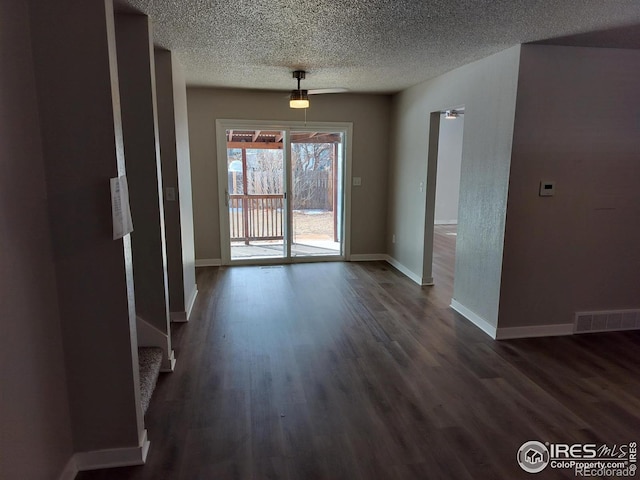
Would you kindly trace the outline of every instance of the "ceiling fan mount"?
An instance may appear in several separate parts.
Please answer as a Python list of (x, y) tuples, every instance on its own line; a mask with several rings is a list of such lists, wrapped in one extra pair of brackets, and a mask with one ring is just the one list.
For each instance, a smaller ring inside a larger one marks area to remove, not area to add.
[(297, 70), (293, 72), (293, 78), (297, 80), (297, 89), (291, 91), (289, 103), (290, 108), (309, 108), (308, 90), (301, 90), (300, 85), (301, 80), (306, 78), (306, 72), (303, 70)]
[(300, 81), (306, 78), (306, 70), (296, 70), (292, 72), (293, 78), (297, 80), (297, 89), (292, 90), (289, 98), (290, 102), (289, 101), (290, 108), (309, 108), (309, 95), (335, 93), (342, 93), (348, 91), (346, 88), (329, 88), (309, 90), (300, 89)]

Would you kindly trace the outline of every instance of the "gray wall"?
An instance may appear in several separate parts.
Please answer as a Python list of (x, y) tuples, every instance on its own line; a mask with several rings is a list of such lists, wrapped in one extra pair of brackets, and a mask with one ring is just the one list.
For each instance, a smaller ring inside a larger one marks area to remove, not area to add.
[(162, 180), (156, 106), (154, 57), (149, 18), (143, 15), (117, 14), (116, 19), (116, 37), (118, 49), (118, 69), (121, 103), (123, 134), (132, 219), (134, 230), (131, 235), (133, 255), (136, 308), (136, 314), (165, 334), (169, 335), (169, 314), (167, 284), (167, 271), (163, 203), (161, 198)]
[(435, 209), (435, 224), (456, 224), (458, 219), (458, 202), (459, 194), (464, 122), (464, 114), (455, 119), (446, 120), (442, 114), (439, 133), (436, 188)]
[[(522, 47), (507, 218), (499, 327), (572, 323), (574, 311), (640, 308), (640, 187), (640, 125), (638, 113), (640, 102), (640, 51), (552, 46), (527, 45)], [(538, 187), (541, 180), (556, 180), (556, 196), (548, 198), (538, 197)]]
[[(172, 319), (186, 320), (188, 305), (196, 291), (195, 276), (195, 251), (194, 247), (191, 176), (186, 98), (186, 84), (182, 70), (177, 60), (169, 50), (155, 49), (155, 60), (158, 115), (160, 130), (160, 144), (165, 196), (164, 203), (169, 281), (169, 296)], [(166, 188), (172, 188), (175, 192), (175, 200), (166, 200)]]
[(182, 242), (182, 256), (184, 291), (187, 310), (191, 307), (188, 303), (193, 301), (197, 291), (195, 272), (195, 255), (191, 165), (187, 103), (187, 94), (186, 81), (183, 70), (177, 60), (172, 56), (173, 94), (176, 136), (177, 168), (179, 195), (180, 223)]
[(113, 241), (112, 236), (111, 205), (109, 179), (125, 172), (115, 52), (115, 34), (111, 1), (68, 0), (63, 8), (54, 2), (30, 2), (32, 38), (47, 185), (47, 192), (66, 368), (74, 448), (78, 452), (139, 445), (143, 424), (139, 400), (132, 262), (129, 238)]
[[(176, 133), (173, 95), (172, 56), (171, 51), (155, 49), (154, 53), (155, 59), (155, 68), (159, 130), (159, 141), (161, 156), (165, 225), (165, 230), (169, 295), (170, 312), (185, 312), (185, 299), (182, 256), (182, 246), (177, 163)], [(175, 192), (175, 200), (168, 201), (164, 194), (167, 188), (173, 188)]]
[[(351, 254), (376, 254), (385, 252), (385, 240), (387, 209), (388, 136), (390, 103), (390, 97), (383, 95), (341, 94), (314, 96), (307, 114), (308, 121), (353, 122), (352, 175), (362, 177), (362, 186), (352, 189)], [(193, 189), (196, 259), (220, 259), (215, 126), (215, 119), (242, 119), (296, 121), (304, 121), (303, 111), (288, 108), (287, 93), (194, 88), (187, 89), (189, 123), (189, 132), (193, 179)]]
[(0, 139), (0, 273), (0, 301), (2, 337), (0, 355), (0, 478), (34, 480), (57, 478), (72, 453), (72, 443), (56, 287), (47, 205), (45, 178), (36, 97), (34, 73), (29, 31), (27, 4), (20, 0), (0, 1)]
[[(425, 225), (427, 191), (420, 192), (419, 182), (434, 184), (436, 179), (427, 178), (427, 160), (430, 113), (454, 106), (465, 105), (465, 127), (461, 173), (459, 221), (457, 242), (454, 299), (491, 324), (497, 324), (505, 217), (520, 47), (517, 46), (460, 68), (404, 91), (394, 97), (390, 183), (388, 235), (390, 255), (421, 278), (430, 277), (431, 259), (425, 260), (425, 251), (432, 250), (432, 226)], [(389, 241), (394, 233), (396, 237), (395, 245)]]

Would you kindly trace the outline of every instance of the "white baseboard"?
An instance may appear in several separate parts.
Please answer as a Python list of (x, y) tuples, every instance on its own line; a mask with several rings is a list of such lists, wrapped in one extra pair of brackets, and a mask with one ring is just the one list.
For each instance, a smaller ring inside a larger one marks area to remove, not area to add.
[(193, 291), (188, 303), (187, 302), (186, 315), (187, 322), (190, 318), (198, 293), (197, 285), (196, 284)]
[(510, 327), (498, 328), (495, 339), (499, 340), (523, 338), (529, 338), (555, 336), (573, 335), (574, 331), (574, 323), (569, 324), (540, 325), (517, 327)]
[(460, 314), (483, 331), (491, 337), (491, 338), (496, 339), (496, 335), (497, 331), (496, 327), (489, 323), (484, 319), (454, 299), (452, 299), (451, 304), (451, 308)]
[(433, 279), (429, 278), (426, 282), (420, 277), (395, 259), (386, 254), (354, 254), (349, 257), (349, 261), (355, 262), (374, 261), (385, 261), (391, 265), (413, 281), (419, 285), (433, 285)]
[[(395, 259), (386, 254), (353, 254), (349, 256), (349, 261), (386, 261), (397, 269), (417, 284), (423, 286), (430, 286), (434, 284), (432, 277), (426, 278), (422, 278), (413, 272)], [(195, 267), (221, 266), (221, 259), (199, 259), (195, 261)], [(183, 312), (171, 312), (171, 321), (178, 322), (182, 322), (186, 321), (187, 315)], [(195, 303), (195, 296), (193, 300)]]
[(164, 361), (161, 367), (160, 372), (165, 373), (170, 373), (174, 371), (175, 369), (176, 360), (175, 355), (175, 351), (171, 350), (168, 357), (167, 361), (162, 360)]
[[(421, 278), (405, 266), (393, 258), (386, 254), (353, 254), (349, 256), (349, 261), (386, 261), (397, 269), (417, 284), (423, 286), (429, 286), (433, 285), (433, 278)], [(221, 266), (221, 259), (197, 259), (194, 266), (198, 267)], [(180, 316), (181, 312), (171, 312), (171, 320), (176, 322), (185, 321), (185, 316)]]
[(75, 455), (72, 455), (69, 459), (67, 463), (61, 473), (58, 480), (74, 480), (78, 473), (78, 469), (75, 460)]
[(222, 266), (221, 259), (196, 259), (195, 262), (195, 267), (203, 267), (218, 266)]
[(387, 255), (386, 261), (410, 279), (416, 283), (421, 286), (432, 286), (434, 283), (432, 277), (426, 278), (421, 277), (412, 271), (404, 265), (392, 257)]
[(147, 438), (147, 431), (144, 429), (139, 446), (134, 447), (109, 449), (75, 453), (74, 457), (74, 461), (78, 471), (93, 470), (105, 468), (111, 468), (128, 466), (141, 465), (145, 463), (150, 444)]
[(388, 254), (353, 254), (349, 256), (349, 261), (355, 262), (376, 261), (388, 261)]
[(191, 314), (198, 292), (196, 287), (192, 293), (191, 297), (187, 303), (186, 311), (170, 312), (170, 318), (171, 322), (181, 323), (188, 322), (190, 318)]
[(485, 320), (454, 299), (452, 299), (450, 307), (459, 313), (495, 340), (501, 340), (523, 338), (529, 338), (571, 335), (574, 333), (574, 324), (540, 325), (517, 327), (509, 327), (497, 328), (489, 323)]

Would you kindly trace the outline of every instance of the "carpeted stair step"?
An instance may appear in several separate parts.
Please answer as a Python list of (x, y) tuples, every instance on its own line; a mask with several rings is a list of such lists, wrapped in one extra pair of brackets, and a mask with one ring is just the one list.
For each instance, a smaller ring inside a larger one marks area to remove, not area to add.
[(163, 353), (161, 349), (156, 347), (139, 347), (138, 349), (141, 402), (143, 413), (145, 415), (158, 378), (163, 357)]

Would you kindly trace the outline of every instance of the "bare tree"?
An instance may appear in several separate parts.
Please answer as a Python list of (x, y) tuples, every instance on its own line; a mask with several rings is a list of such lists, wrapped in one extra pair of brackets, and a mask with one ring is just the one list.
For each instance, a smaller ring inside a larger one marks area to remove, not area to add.
[(282, 194), (284, 192), (283, 179), (283, 173), (284, 163), (282, 150), (270, 149), (261, 149), (251, 158), (251, 162), (248, 162), (247, 183), (249, 194), (266, 195)]
[[(291, 154), (293, 193), (293, 209), (332, 209), (331, 198), (329, 194), (333, 155), (333, 143), (293, 143), (291, 147)], [(242, 167), (242, 151), (238, 149), (228, 149), (229, 178), (229, 191), (234, 194), (265, 195), (278, 195), (284, 192), (283, 177), (284, 159), (282, 150), (276, 149), (247, 149), (246, 158), (246, 173)], [(247, 189), (244, 193), (243, 182), (245, 174), (247, 181)]]
[(328, 192), (329, 184), (329, 178), (332, 167), (332, 161), (333, 143), (293, 143), (292, 148), (293, 194), (293, 209), (327, 209), (331, 208)]

